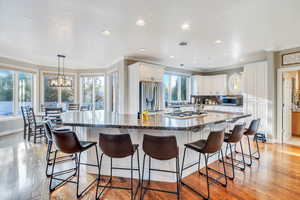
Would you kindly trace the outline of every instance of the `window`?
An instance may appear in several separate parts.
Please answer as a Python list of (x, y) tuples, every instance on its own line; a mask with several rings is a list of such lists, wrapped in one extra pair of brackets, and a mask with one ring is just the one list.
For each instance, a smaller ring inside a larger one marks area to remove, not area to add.
[(27, 105), (33, 106), (33, 74), (29, 73), (14, 71), (10, 70), (0, 69), (0, 116), (4, 116), (19, 115), (21, 114), (20, 107)]
[(32, 101), (33, 103), (33, 84), (32, 86), (33, 80), (33, 75), (29, 73), (19, 72), (18, 75), (18, 100), (19, 106), (18, 113), (21, 114), (21, 106), (33, 106)]
[(56, 76), (45, 75), (44, 78), (44, 106), (47, 107), (56, 106), (56, 105), (58, 102), (58, 90), (57, 88), (53, 88), (48, 86), (48, 81), (51, 79), (55, 78)]
[(81, 92), (81, 97), (82, 95), (81, 101), (82, 105), (92, 107), (93, 103), (93, 78), (91, 77), (82, 77), (81, 80), (81, 87), (82, 85)]
[(85, 106), (90, 106), (88, 107), (92, 110), (103, 110), (104, 108), (104, 76), (90, 76), (86, 77), (81, 77), (80, 81), (81, 83), (81, 104)]
[(13, 73), (12, 71), (4, 70), (0, 70), (0, 115), (12, 115), (13, 113)]
[(190, 78), (189, 76), (181, 75), (177, 75), (165, 73), (163, 78), (164, 94), (164, 100), (166, 105), (170, 102), (175, 102), (188, 101), (189, 93)]
[(114, 112), (118, 112), (119, 110), (119, 90), (118, 92), (119, 86), (119, 82), (118, 84), (119, 79), (119, 75), (117, 71), (116, 72), (112, 72), (110, 76), (111, 78), (111, 86), (112, 96), (111, 100), (112, 99), (111, 103), (112, 111)]
[(72, 76), (66, 76), (67, 79), (71, 79), (73, 83), (73, 87), (71, 88), (61, 88), (49, 87), (48, 85), (48, 81), (54, 78), (56, 78), (58, 77), (54, 74), (45, 74), (44, 77), (44, 107), (56, 107), (61, 106), (65, 111), (67, 108), (68, 104), (73, 103), (74, 103), (75, 92), (74, 87), (74, 77)]

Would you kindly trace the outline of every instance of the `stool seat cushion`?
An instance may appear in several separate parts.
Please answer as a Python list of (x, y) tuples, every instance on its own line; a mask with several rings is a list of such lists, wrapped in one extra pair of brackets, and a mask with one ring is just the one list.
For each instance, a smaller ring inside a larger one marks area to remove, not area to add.
[(80, 141), (80, 143), (82, 150), (83, 151), (88, 149), (94, 145), (98, 144), (96, 142), (86, 141)]
[(198, 140), (198, 141), (186, 144), (185, 145), (186, 147), (192, 149), (196, 151), (201, 152), (204, 147), (205, 147), (207, 140)]

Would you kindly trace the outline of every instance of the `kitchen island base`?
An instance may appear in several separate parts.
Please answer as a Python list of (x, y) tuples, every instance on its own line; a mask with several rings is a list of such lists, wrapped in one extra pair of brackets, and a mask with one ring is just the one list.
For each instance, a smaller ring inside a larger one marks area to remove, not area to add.
[[(129, 134), (131, 138), (133, 144), (139, 144), (139, 148), (140, 168), (142, 174), (142, 168), (144, 153), (142, 149), (143, 139), (143, 135), (146, 134), (156, 136), (169, 136), (173, 135), (176, 136), (178, 148), (179, 148), (179, 157), (180, 169), (181, 167), (184, 148), (184, 144), (188, 143), (193, 142), (200, 139), (206, 139), (209, 133), (213, 129), (209, 126), (207, 126), (201, 130), (195, 132), (189, 131), (175, 131), (161, 130), (139, 129), (127, 129), (105, 128), (86, 128), (86, 140), (94, 141), (98, 141), (99, 137), (99, 133), (112, 134)], [(172, 171), (176, 171), (175, 159), (165, 161), (161, 161), (151, 158), (151, 168), (156, 169), (160, 169)], [(151, 180), (158, 181), (172, 182), (176, 182), (176, 174), (152, 171), (151, 176)], [(199, 154), (194, 151), (187, 151), (185, 162), (185, 166), (190, 165), (198, 161)], [(113, 159), (113, 167), (124, 168), (130, 167), (130, 155), (129, 157), (120, 159)], [(110, 159), (104, 155), (102, 160), (101, 175), (110, 176)], [(128, 171), (120, 170), (113, 170), (113, 176), (130, 178), (130, 174)], [(199, 165), (196, 165), (186, 170), (185, 170), (182, 177), (187, 176), (197, 171)], [(87, 156), (88, 162), (96, 162), (96, 156), (93, 151), (89, 151)], [(145, 162), (145, 170), (144, 179), (147, 180), (148, 176), (149, 160), (147, 155)], [(97, 170), (93, 167), (88, 167), (88, 173), (98, 174)], [(209, 163), (216, 161), (218, 159), (218, 155), (214, 155), (209, 158)], [(134, 154), (133, 163), (135, 168), (137, 168), (137, 156), (138, 155)], [(225, 128), (225, 124), (221, 124), (214, 127), (215, 130)], [(200, 165), (201, 169), (204, 165), (204, 159), (203, 158)], [(134, 174), (134, 178), (138, 177), (137, 170)], [(101, 149), (99, 149), (99, 155), (101, 155)]]

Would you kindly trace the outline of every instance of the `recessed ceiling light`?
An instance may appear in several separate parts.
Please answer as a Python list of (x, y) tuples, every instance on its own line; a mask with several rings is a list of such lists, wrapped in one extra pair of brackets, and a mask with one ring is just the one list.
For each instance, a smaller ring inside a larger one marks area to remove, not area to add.
[(105, 30), (101, 33), (106, 36), (107, 36), (111, 34), (112, 33), (108, 30)]
[(144, 26), (146, 24), (144, 20), (142, 19), (140, 19), (136, 21), (136, 25), (139, 26)]
[(175, 58), (175, 56), (171, 55), (170, 58)]
[(187, 23), (185, 23), (181, 25), (181, 29), (185, 31), (190, 29), (190, 25)]
[(215, 44), (219, 44), (223, 42), (221, 40), (217, 40), (216, 39)]
[(138, 49), (141, 51), (145, 51), (145, 49), (143, 48)]

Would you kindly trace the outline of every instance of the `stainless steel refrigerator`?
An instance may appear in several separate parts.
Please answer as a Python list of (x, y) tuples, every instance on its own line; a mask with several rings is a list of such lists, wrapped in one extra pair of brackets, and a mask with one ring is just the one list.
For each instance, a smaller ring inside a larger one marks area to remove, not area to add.
[(140, 101), (139, 99), (140, 106), (139, 111), (142, 112), (146, 110), (150, 112), (152, 112), (159, 111), (163, 109), (163, 89), (162, 84), (161, 82), (147, 81), (141, 81), (140, 84)]

